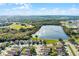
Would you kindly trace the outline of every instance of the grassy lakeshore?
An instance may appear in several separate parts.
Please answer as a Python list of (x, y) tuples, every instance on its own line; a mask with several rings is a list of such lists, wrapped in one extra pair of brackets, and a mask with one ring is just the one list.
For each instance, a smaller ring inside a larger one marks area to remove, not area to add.
[(37, 38), (39, 39), (33, 38), (31, 39), (34, 40), (44, 40), (48, 43), (46, 44), (50, 44), (55, 43), (59, 41), (58, 39), (45, 39)]
[(59, 41), (57, 40), (48, 40), (50, 39), (46, 40), (47, 44), (57, 43)]

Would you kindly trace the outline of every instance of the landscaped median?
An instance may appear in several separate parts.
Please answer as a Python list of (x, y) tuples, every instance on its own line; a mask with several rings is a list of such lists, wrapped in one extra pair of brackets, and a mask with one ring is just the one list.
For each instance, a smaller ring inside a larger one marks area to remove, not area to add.
[(77, 56), (76, 55), (70, 45), (68, 44), (69, 47), (73, 55), (73, 56)]

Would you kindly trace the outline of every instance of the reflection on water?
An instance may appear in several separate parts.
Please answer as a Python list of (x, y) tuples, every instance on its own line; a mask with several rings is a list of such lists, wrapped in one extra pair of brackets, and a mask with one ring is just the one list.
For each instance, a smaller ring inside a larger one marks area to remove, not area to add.
[(45, 25), (41, 27), (39, 31), (34, 34), (33, 36), (38, 35), (39, 38), (50, 39), (57, 39), (62, 38), (63, 39), (67, 39), (68, 37), (63, 30), (64, 29), (60, 26), (50, 25)]

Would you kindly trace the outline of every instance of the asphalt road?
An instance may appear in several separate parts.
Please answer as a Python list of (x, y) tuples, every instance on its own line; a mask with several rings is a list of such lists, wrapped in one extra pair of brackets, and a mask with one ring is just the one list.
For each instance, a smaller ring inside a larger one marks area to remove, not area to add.
[(66, 44), (70, 46), (76, 56), (79, 56), (79, 53), (75, 46), (69, 42), (66, 42)]

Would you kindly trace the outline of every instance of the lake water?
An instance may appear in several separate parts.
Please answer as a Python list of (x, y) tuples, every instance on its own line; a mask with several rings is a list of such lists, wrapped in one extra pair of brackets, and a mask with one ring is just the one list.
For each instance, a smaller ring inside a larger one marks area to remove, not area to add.
[(38, 35), (39, 38), (48, 39), (57, 39), (61, 38), (64, 39), (68, 39), (68, 37), (61, 26), (51, 25), (45, 25), (43, 26), (39, 29), (40, 30), (36, 32), (33, 36)]

